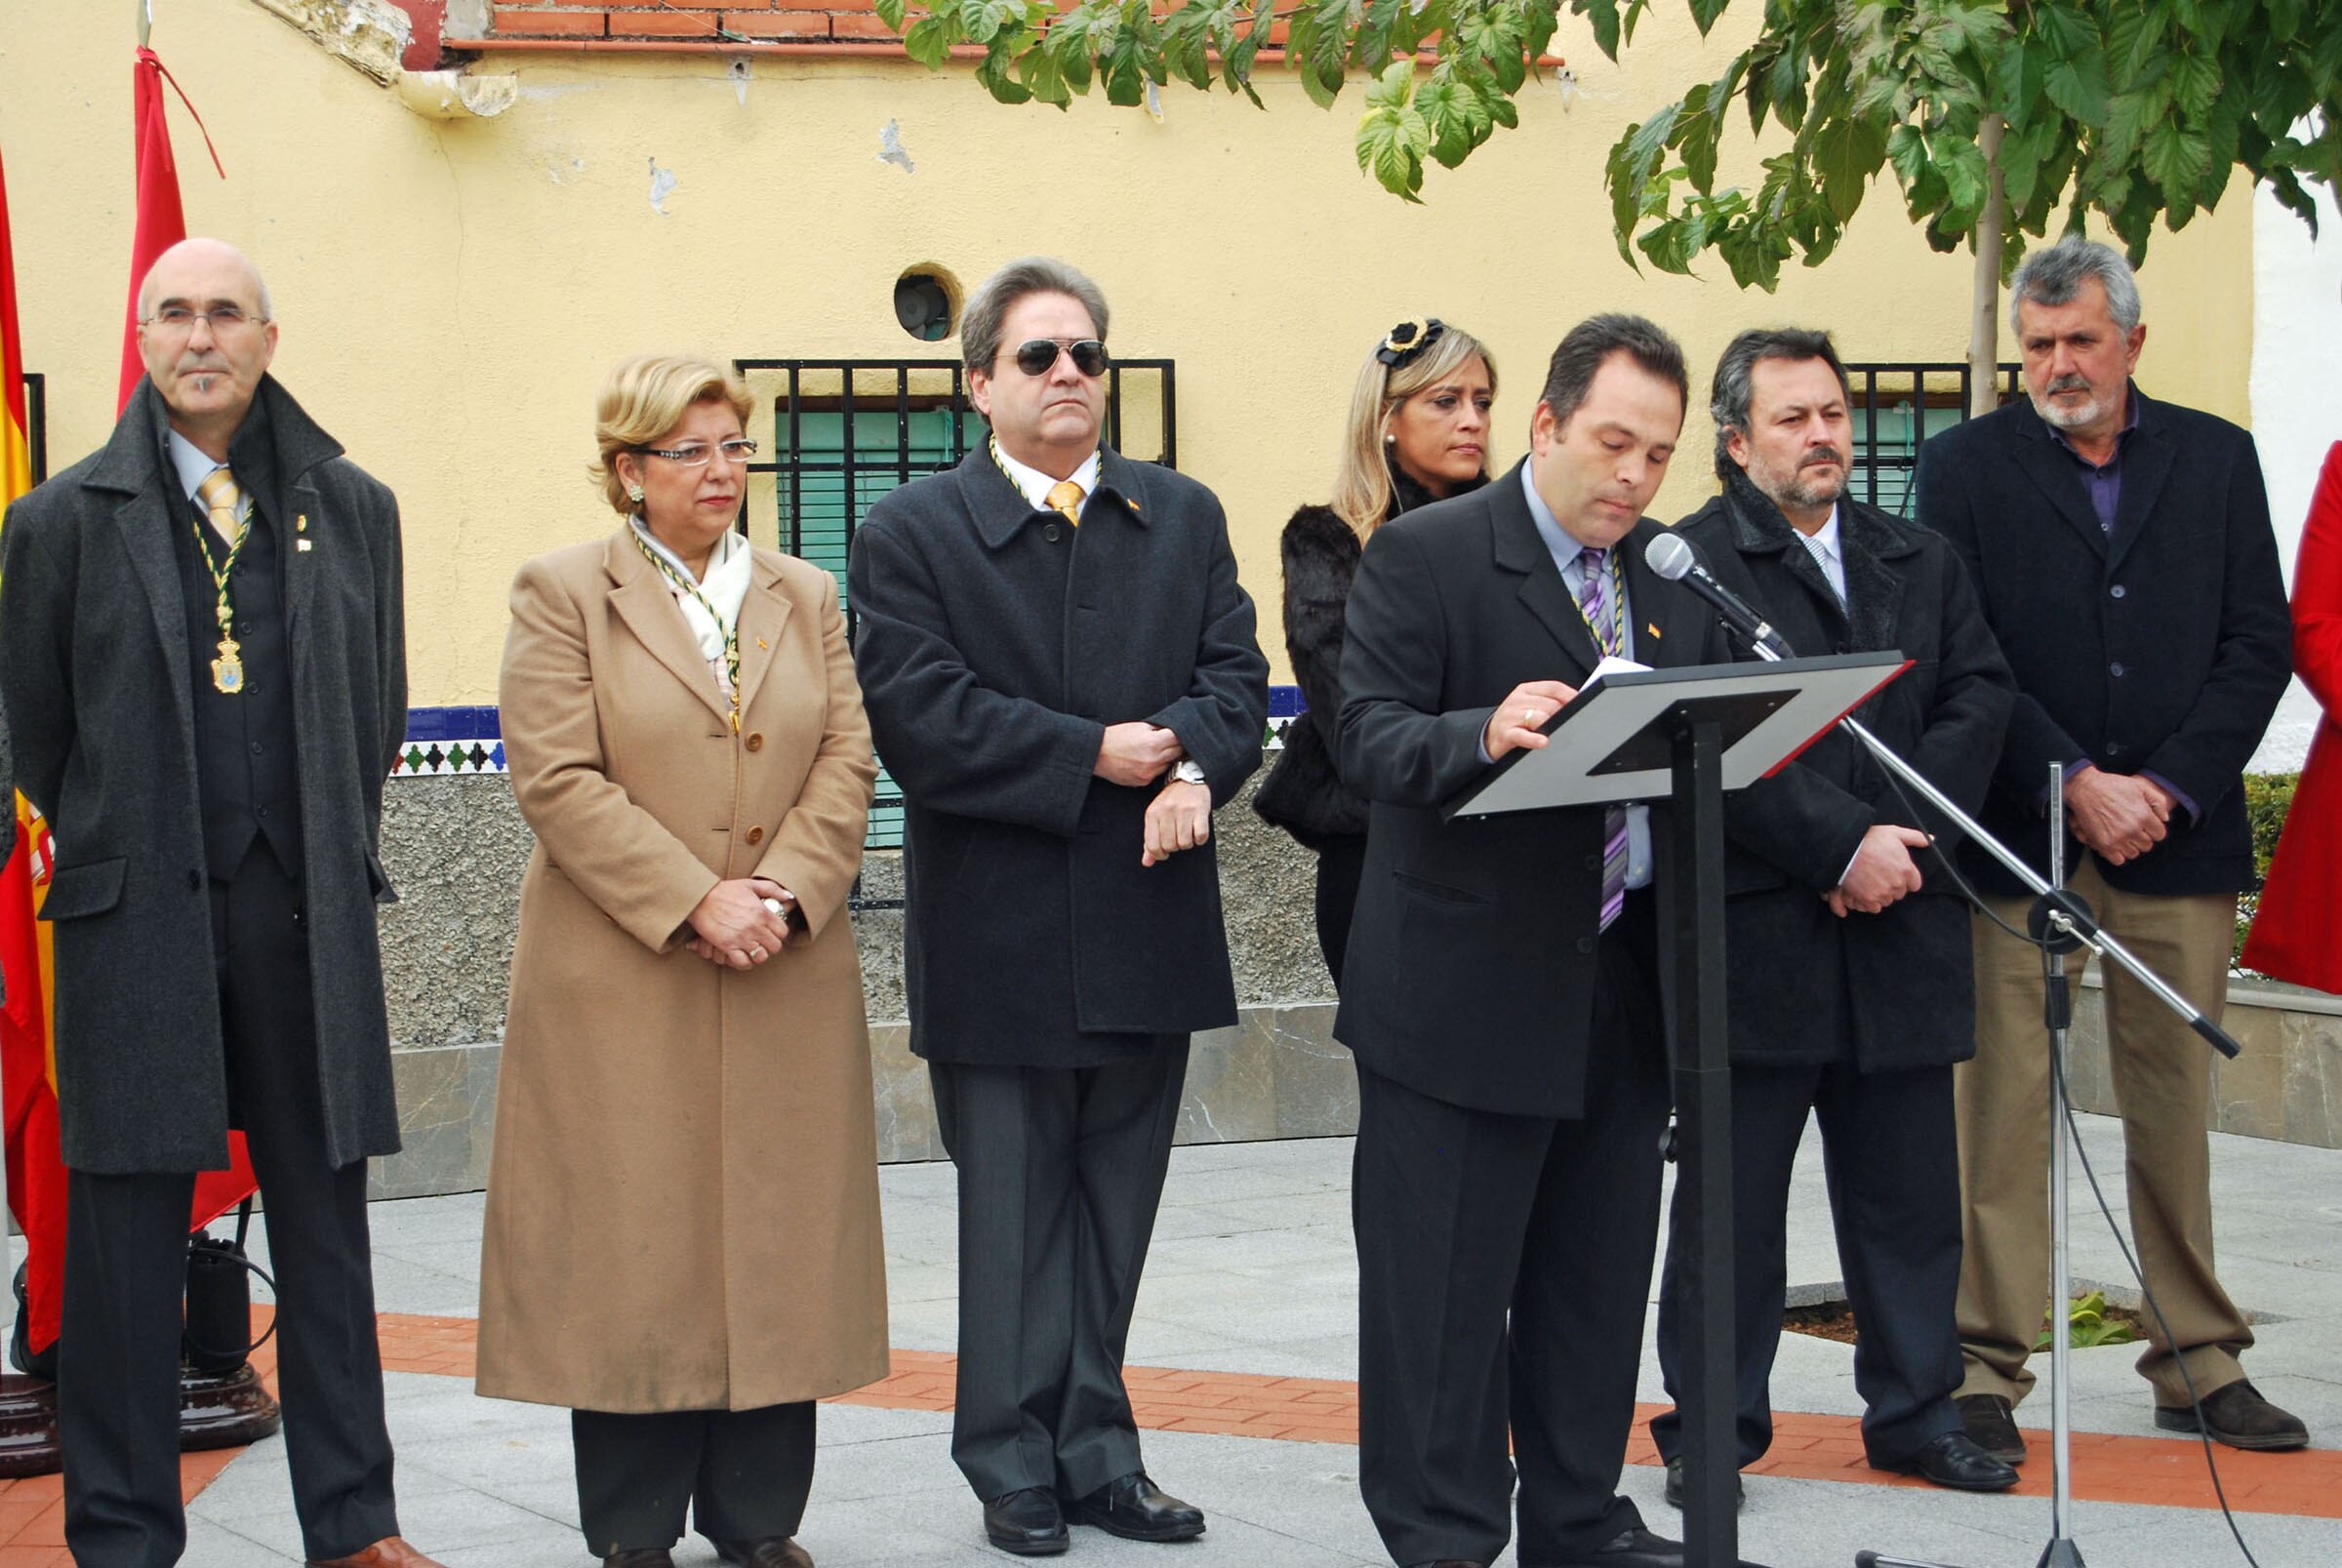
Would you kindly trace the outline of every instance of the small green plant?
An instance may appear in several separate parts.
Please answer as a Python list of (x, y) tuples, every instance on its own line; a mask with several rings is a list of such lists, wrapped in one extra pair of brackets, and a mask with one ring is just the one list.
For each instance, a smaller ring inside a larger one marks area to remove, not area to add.
[[(2136, 1342), (2144, 1337), (2124, 1313), (2110, 1309), (2103, 1291), (2093, 1291), (2071, 1302), (2068, 1320), (2070, 1347), (2080, 1348)], [(2047, 1350), (2051, 1344), (2050, 1312), (2044, 1311), (2044, 1326), (2034, 1346), (2035, 1350)]]
[(2237, 967), (2257, 907), (2259, 886), (2264, 882), (2300, 777), (2298, 773), (2245, 775), (2243, 781), (2244, 797), (2251, 830), (2255, 868), (2254, 890), (2240, 897), (2231, 966)]

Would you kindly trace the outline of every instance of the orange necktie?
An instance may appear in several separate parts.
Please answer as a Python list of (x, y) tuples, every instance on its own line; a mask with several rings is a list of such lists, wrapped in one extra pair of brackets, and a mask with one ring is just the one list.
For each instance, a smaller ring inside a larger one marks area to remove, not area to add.
[(1079, 507), (1086, 494), (1079, 484), (1070, 479), (1061, 481), (1054, 485), (1046, 497), (1047, 505), (1060, 513), (1073, 526), (1079, 527)]

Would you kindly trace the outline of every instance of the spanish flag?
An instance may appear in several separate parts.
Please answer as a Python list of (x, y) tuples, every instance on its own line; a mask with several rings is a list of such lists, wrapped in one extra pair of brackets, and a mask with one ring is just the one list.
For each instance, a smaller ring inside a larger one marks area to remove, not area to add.
[[(36, 1354), (55, 1343), (58, 1333), (64, 1191), (49, 1025), (52, 961), (48, 928), (36, 919), (49, 880), (50, 846), (46, 824), (20, 793), (14, 796), (16, 846), (0, 874), (0, 964), (5, 966), (6, 1001), (0, 1016), (0, 1124), (5, 1127), (8, 1199), (27, 1239), (29, 1298), (24, 1328)], [(0, 509), (31, 488), (30, 434), (17, 309), (4, 165), (0, 165)]]

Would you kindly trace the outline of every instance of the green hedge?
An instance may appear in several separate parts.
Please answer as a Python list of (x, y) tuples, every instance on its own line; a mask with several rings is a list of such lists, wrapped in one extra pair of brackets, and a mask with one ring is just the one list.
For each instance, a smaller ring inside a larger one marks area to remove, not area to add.
[(2248, 774), (2243, 780), (2246, 808), (2251, 826), (2255, 868), (2254, 890), (2240, 898), (2232, 963), (2240, 957), (2257, 906), (2259, 886), (2264, 882), (2300, 777), (2299, 773)]

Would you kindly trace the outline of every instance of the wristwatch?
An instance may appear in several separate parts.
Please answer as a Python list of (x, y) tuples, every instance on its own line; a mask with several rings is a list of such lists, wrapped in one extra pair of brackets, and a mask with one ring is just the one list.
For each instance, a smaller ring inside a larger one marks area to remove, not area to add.
[(1202, 766), (1191, 759), (1183, 759), (1175, 767), (1172, 776), (1173, 782), (1201, 784), (1206, 784), (1208, 781)]

